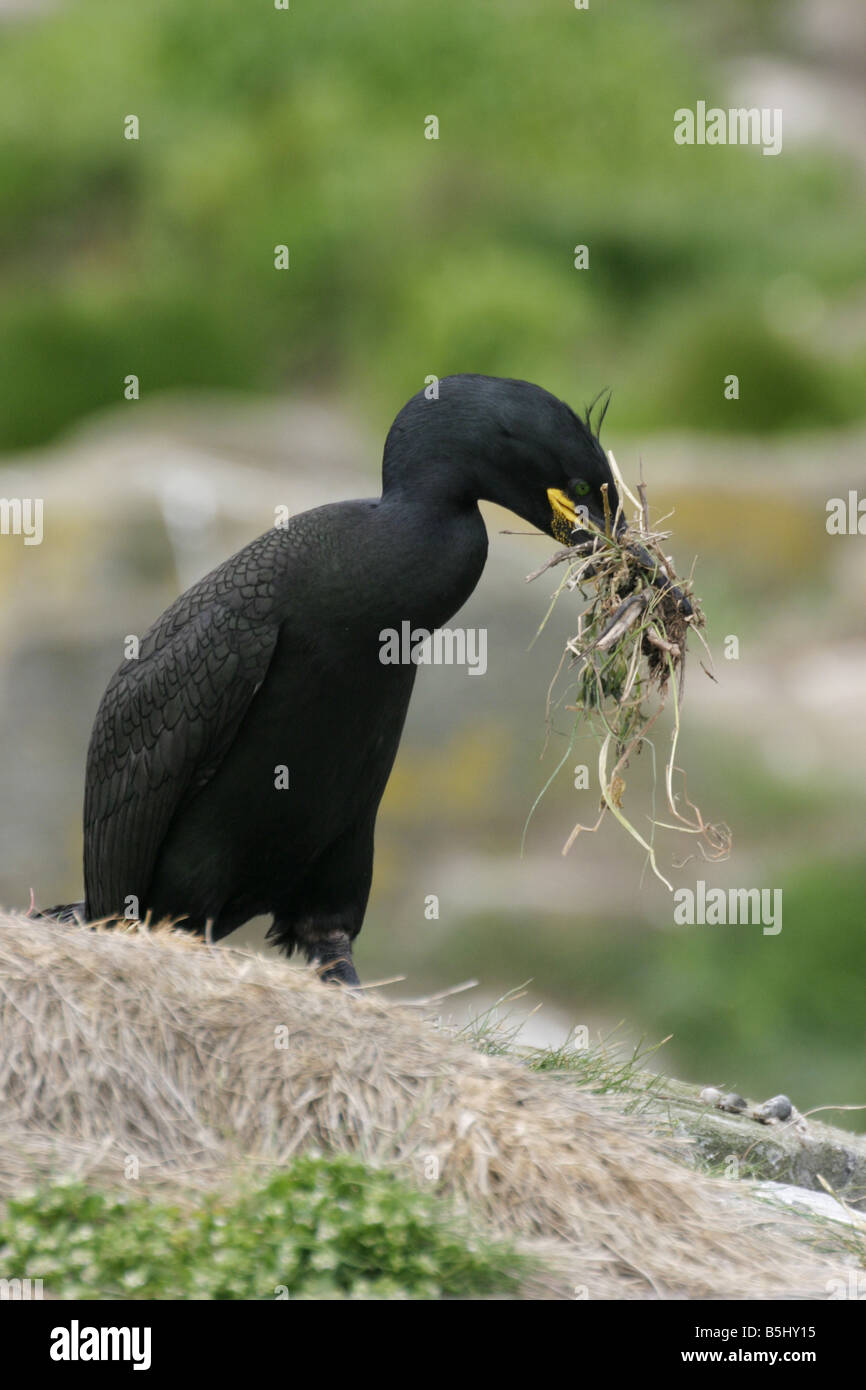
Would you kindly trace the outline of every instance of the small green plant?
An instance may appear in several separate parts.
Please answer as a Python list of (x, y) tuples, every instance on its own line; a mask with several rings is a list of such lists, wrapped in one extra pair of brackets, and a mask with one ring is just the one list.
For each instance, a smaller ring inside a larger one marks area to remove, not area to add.
[(517, 1292), (524, 1260), (507, 1244), (479, 1240), (452, 1219), (435, 1197), (414, 1190), (390, 1171), (371, 1169), (349, 1156), (302, 1158), (255, 1189), (208, 1196), (196, 1207), (91, 1189), (79, 1183), (63, 1182), (11, 1199), (0, 1223), (0, 1268), (43, 1279), (46, 1290), (65, 1299), (240, 1299), (374, 1297), (432, 1298)]

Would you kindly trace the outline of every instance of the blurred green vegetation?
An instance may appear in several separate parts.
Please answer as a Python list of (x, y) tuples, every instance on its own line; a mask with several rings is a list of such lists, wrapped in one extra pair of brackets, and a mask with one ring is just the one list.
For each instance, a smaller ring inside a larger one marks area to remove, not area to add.
[(111, 1195), (77, 1182), (60, 1182), (11, 1199), (0, 1221), (0, 1251), (4, 1269), (43, 1279), (46, 1292), (63, 1299), (274, 1299), (280, 1290), (291, 1299), (467, 1297), (516, 1292), (530, 1264), (505, 1241), (479, 1240), (464, 1221), (458, 1224), (444, 1203), (401, 1182), (390, 1171), (373, 1169), (346, 1155), (327, 1158), (304, 1157), (253, 1190), (207, 1196), (194, 1206), (123, 1193)]
[[(866, 349), (828, 357), (814, 342), (814, 314), (781, 323), (761, 306), (779, 277), (788, 276), (831, 320), (862, 272), (863, 187), (842, 157), (818, 149), (764, 158), (758, 149), (677, 147), (672, 114), (679, 105), (727, 100), (716, 59), (784, 35), (783, 6), (738, 6), (700, 22), (690, 5), (670, 5), (663, 15), (635, 0), (577, 11), (562, 0), (408, 6), (401, 0), (338, 7), (247, 5), (238, 0), (155, 0), (144, 8), (81, 0), (41, 19), (5, 25), (0, 53), (0, 228), (1, 358), (0, 449), (32, 445), (121, 395), (124, 376), (137, 373), (144, 393), (199, 386), (264, 391), (336, 390), (382, 424), (428, 374), (472, 370), (534, 378), (577, 404), (606, 383), (616, 386), (618, 428), (636, 431), (678, 425), (733, 432), (840, 424), (862, 414)], [(733, 370), (742, 380), (738, 405), (723, 400), (722, 378)], [(590, 246), (590, 270), (573, 269), (574, 245)], [(274, 270), (273, 248), (290, 246), (291, 270)], [(142, 123), (138, 142), (122, 138), (129, 113)], [(423, 138), (428, 114), (440, 118), (439, 141)]]

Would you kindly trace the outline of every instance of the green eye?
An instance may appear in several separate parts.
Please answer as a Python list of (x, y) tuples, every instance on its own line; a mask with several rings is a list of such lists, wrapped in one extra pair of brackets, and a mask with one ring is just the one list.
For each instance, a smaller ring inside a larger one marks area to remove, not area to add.
[(589, 483), (582, 479), (579, 479), (572, 482), (571, 486), (574, 493), (578, 496), (584, 496), (591, 491), (591, 487)]

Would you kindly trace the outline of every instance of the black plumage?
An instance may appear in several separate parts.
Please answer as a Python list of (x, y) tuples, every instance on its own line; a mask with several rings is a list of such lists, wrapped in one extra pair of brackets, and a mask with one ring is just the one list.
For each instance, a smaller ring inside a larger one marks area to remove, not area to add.
[(530, 383), (471, 375), (443, 378), (437, 400), (419, 393), (399, 412), (385, 442), (381, 498), (333, 503), (298, 515), (255, 540), (180, 596), (146, 633), (137, 658), (126, 660), (112, 677), (98, 710), (88, 753), (84, 818), (85, 913), (89, 920), (122, 915), (181, 918), (190, 930), (222, 937), (256, 914), (272, 914), (271, 936), (289, 954), (298, 947), (333, 979), (356, 982), (350, 947), (363, 922), (371, 882), (375, 817), (399, 744), (417, 667), (380, 662), (381, 633), (404, 622), (433, 631), (451, 618), (471, 594), (486, 562), (487, 536), (477, 501), (496, 501), (562, 542), (573, 533), (575, 502), (603, 523), (602, 484), (614, 512), (618, 501), (608, 463), (592, 429), (560, 400)]

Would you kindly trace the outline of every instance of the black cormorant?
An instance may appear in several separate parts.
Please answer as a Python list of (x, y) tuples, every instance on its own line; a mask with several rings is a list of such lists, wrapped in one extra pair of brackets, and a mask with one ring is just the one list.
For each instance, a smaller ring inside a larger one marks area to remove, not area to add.
[(351, 946), (363, 923), (371, 881), (376, 813), (398, 748), (417, 666), (382, 663), (382, 630), (436, 629), (453, 616), (474, 590), (484, 566), (489, 543), (478, 500), (496, 502), (565, 544), (574, 533), (577, 505), (603, 526), (603, 484), (613, 514), (618, 500), (608, 461), (592, 428), (565, 403), (530, 382), (472, 375), (444, 377), (436, 400), (419, 391), (398, 414), (385, 441), (381, 498), (331, 503), (300, 514), (255, 540), (182, 594), (146, 633), (137, 658), (125, 660), (110, 681), (97, 713), (87, 759), (84, 823), (85, 917), (89, 921), (110, 917), (181, 918), (183, 927), (220, 939), (257, 914), (273, 916), (269, 935), (288, 955), (298, 948), (330, 978), (357, 984)]

